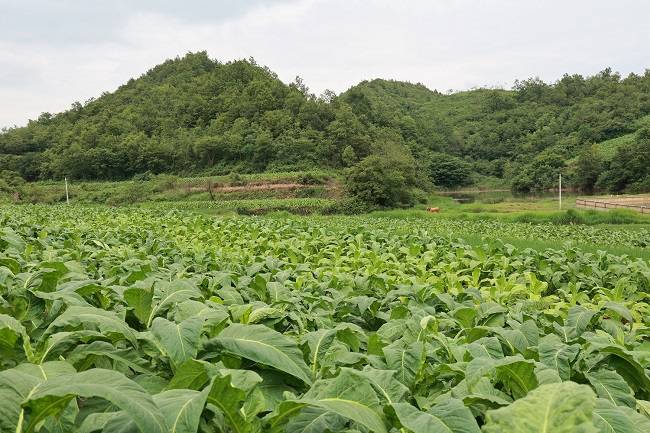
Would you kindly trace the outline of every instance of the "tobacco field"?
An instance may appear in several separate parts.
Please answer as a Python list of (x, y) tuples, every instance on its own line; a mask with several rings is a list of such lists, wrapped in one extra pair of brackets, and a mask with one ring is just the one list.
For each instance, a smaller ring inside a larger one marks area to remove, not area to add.
[[(545, 251), (517, 248), (497, 240), (476, 246), (449, 236), (432, 225), (381, 224), (369, 218), (327, 218), (209, 217), (171, 210), (68, 206), (0, 206), (0, 432), (225, 433), (277, 432), (329, 433), (650, 433), (650, 262), (562, 245)], [(648, 233), (621, 234), (621, 241), (643, 248), (633, 242)], [(574, 236), (601, 236), (590, 229), (579, 229)], [(561, 238), (572, 240), (568, 230)]]

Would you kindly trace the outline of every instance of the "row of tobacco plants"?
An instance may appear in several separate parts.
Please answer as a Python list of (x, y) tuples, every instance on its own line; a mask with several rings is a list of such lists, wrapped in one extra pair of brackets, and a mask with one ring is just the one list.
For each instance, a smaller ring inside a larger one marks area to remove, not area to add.
[(409, 231), (351, 225), (344, 229), (316, 219), (286, 220), (244, 217), (218, 219), (160, 210), (14, 206), (0, 208), (0, 431), (21, 433), (106, 432), (180, 433), (199, 432), (375, 432), (518, 433), (549, 432), (650, 432), (649, 262), (570, 248), (540, 252), (494, 242), (477, 247), (415, 227)]

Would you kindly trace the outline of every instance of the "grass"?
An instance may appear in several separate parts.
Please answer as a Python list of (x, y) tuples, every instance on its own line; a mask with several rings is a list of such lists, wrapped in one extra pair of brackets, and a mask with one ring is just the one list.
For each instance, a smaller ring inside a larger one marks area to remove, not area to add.
[[(528, 197), (498, 196), (492, 197), (488, 195), (476, 202), (468, 204), (462, 204), (447, 196), (430, 196), (425, 205), (420, 205), (413, 209), (374, 212), (374, 216), (391, 216), (397, 218), (417, 217), (426, 218), (443, 218), (477, 220), (493, 220), (534, 223), (573, 224), (598, 225), (603, 224), (637, 224), (650, 225), (650, 215), (641, 214), (632, 210), (622, 209), (615, 209), (607, 211), (600, 211), (585, 209), (576, 209), (575, 204), (575, 195), (570, 195), (563, 197), (563, 210), (558, 210), (558, 199), (549, 197)], [(426, 207), (440, 207), (440, 213), (435, 214), (426, 212)]]
[[(497, 239), (506, 244), (510, 244), (519, 249), (523, 249), (530, 248), (537, 251), (544, 251), (550, 249), (557, 249), (568, 246), (579, 249), (584, 252), (596, 254), (600, 251), (619, 256), (626, 256), (650, 261), (650, 249), (646, 248), (628, 247), (623, 247), (612, 245), (595, 245), (586, 243), (568, 242), (563, 244), (561, 243), (536, 239), (526, 239), (507, 237), (500, 237)], [(492, 242), (497, 242), (496, 238), (490, 238), (483, 236), (461, 233), (454, 233), (452, 237), (457, 237), (462, 239), (472, 245), (480, 245)]]

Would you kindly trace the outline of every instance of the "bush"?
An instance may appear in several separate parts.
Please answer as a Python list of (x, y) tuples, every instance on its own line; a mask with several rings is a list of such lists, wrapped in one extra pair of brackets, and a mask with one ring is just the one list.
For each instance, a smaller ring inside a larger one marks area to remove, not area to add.
[(179, 180), (178, 176), (165, 174), (157, 175), (153, 189), (156, 192), (162, 192), (170, 190), (175, 189), (178, 184)]
[(349, 197), (338, 201), (334, 204), (323, 209), (322, 214), (336, 214), (353, 215), (366, 213), (374, 210), (373, 208), (363, 201), (355, 197)]
[(413, 160), (410, 156), (391, 151), (378, 154), (370, 155), (349, 169), (346, 174), (345, 187), (348, 195), (365, 204), (367, 208), (388, 208), (413, 206), (414, 202), (412, 191), (415, 181)]
[(236, 172), (231, 172), (229, 175), (229, 186), (241, 186), (245, 185), (245, 181), (244, 180), (240, 174)]
[(471, 184), (471, 168), (469, 164), (463, 160), (452, 155), (440, 153), (433, 154), (429, 165), (430, 169), (430, 175), (433, 182), (436, 186), (449, 188)]
[(106, 204), (114, 206), (119, 205), (125, 205), (137, 203), (145, 201), (151, 197), (153, 189), (148, 183), (142, 182), (125, 182), (125, 185), (121, 188), (112, 196), (106, 200)]
[(300, 175), (298, 179), (298, 182), (304, 185), (320, 185), (324, 184), (326, 180), (324, 176), (319, 176), (312, 173), (305, 173), (301, 175)]
[(154, 175), (151, 171), (145, 171), (147, 172), (135, 174), (132, 178), (133, 181), (146, 181), (151, 180)]

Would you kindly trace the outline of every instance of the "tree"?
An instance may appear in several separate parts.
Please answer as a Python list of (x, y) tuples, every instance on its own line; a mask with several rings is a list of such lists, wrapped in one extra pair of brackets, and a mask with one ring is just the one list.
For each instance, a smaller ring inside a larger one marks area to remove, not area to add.
[(603, 161), (596, 145), (585, 147), (579, 155), (576, 162), (574, 177), (575, 185), (582, 191), (588, 193), (592, 193), (599, 176), (603, 170)]
[(597, 183), (599, 187), (615, 192), (622, 192), (626, 190), (633, 192), (640, 192), (646, 190), (649, 183), (650, 173), (650, 127), (643, 127), (638, 131), (634, 143), (620, 146), (610, 162), (608, 170), (602, 174)]
[(536, 157), (528, 164), (523, 167), (518, 175), (513, 179), (511, 187), (513, 191), (520, 192), (543, 191), (554, 187), (557, 183), (559, 175), (565, 166), (565, 159), (563, 155), (554, 150), (550, 150), (544, 152)]
[(469, 164), (463, 160), (452, 155), (441, 153), (434, 153), (430, 158), (429, 169), (430, 167), (430, 176), (432, 181), (436, 186), (449, 188), (453, 187), (466, 185), (471, 183), (471, 169)]
[(344, 165), (348, 167), (354, 165), (357, 161), (357, 156), (352, 146), (348, 145), (343, 149), (342, 156), (342, 160)]
[(392, 143), (384, 143), (370, 155), (366, 157), (349, 169), (346, 174), (345, 185), (347, 193), (352, 197), (364, 203), (371, 208), (387, 208), (411, 206), (415, 203), (412, 191), (415, 184), (415, 165), (413, 159), (405, 146)]

